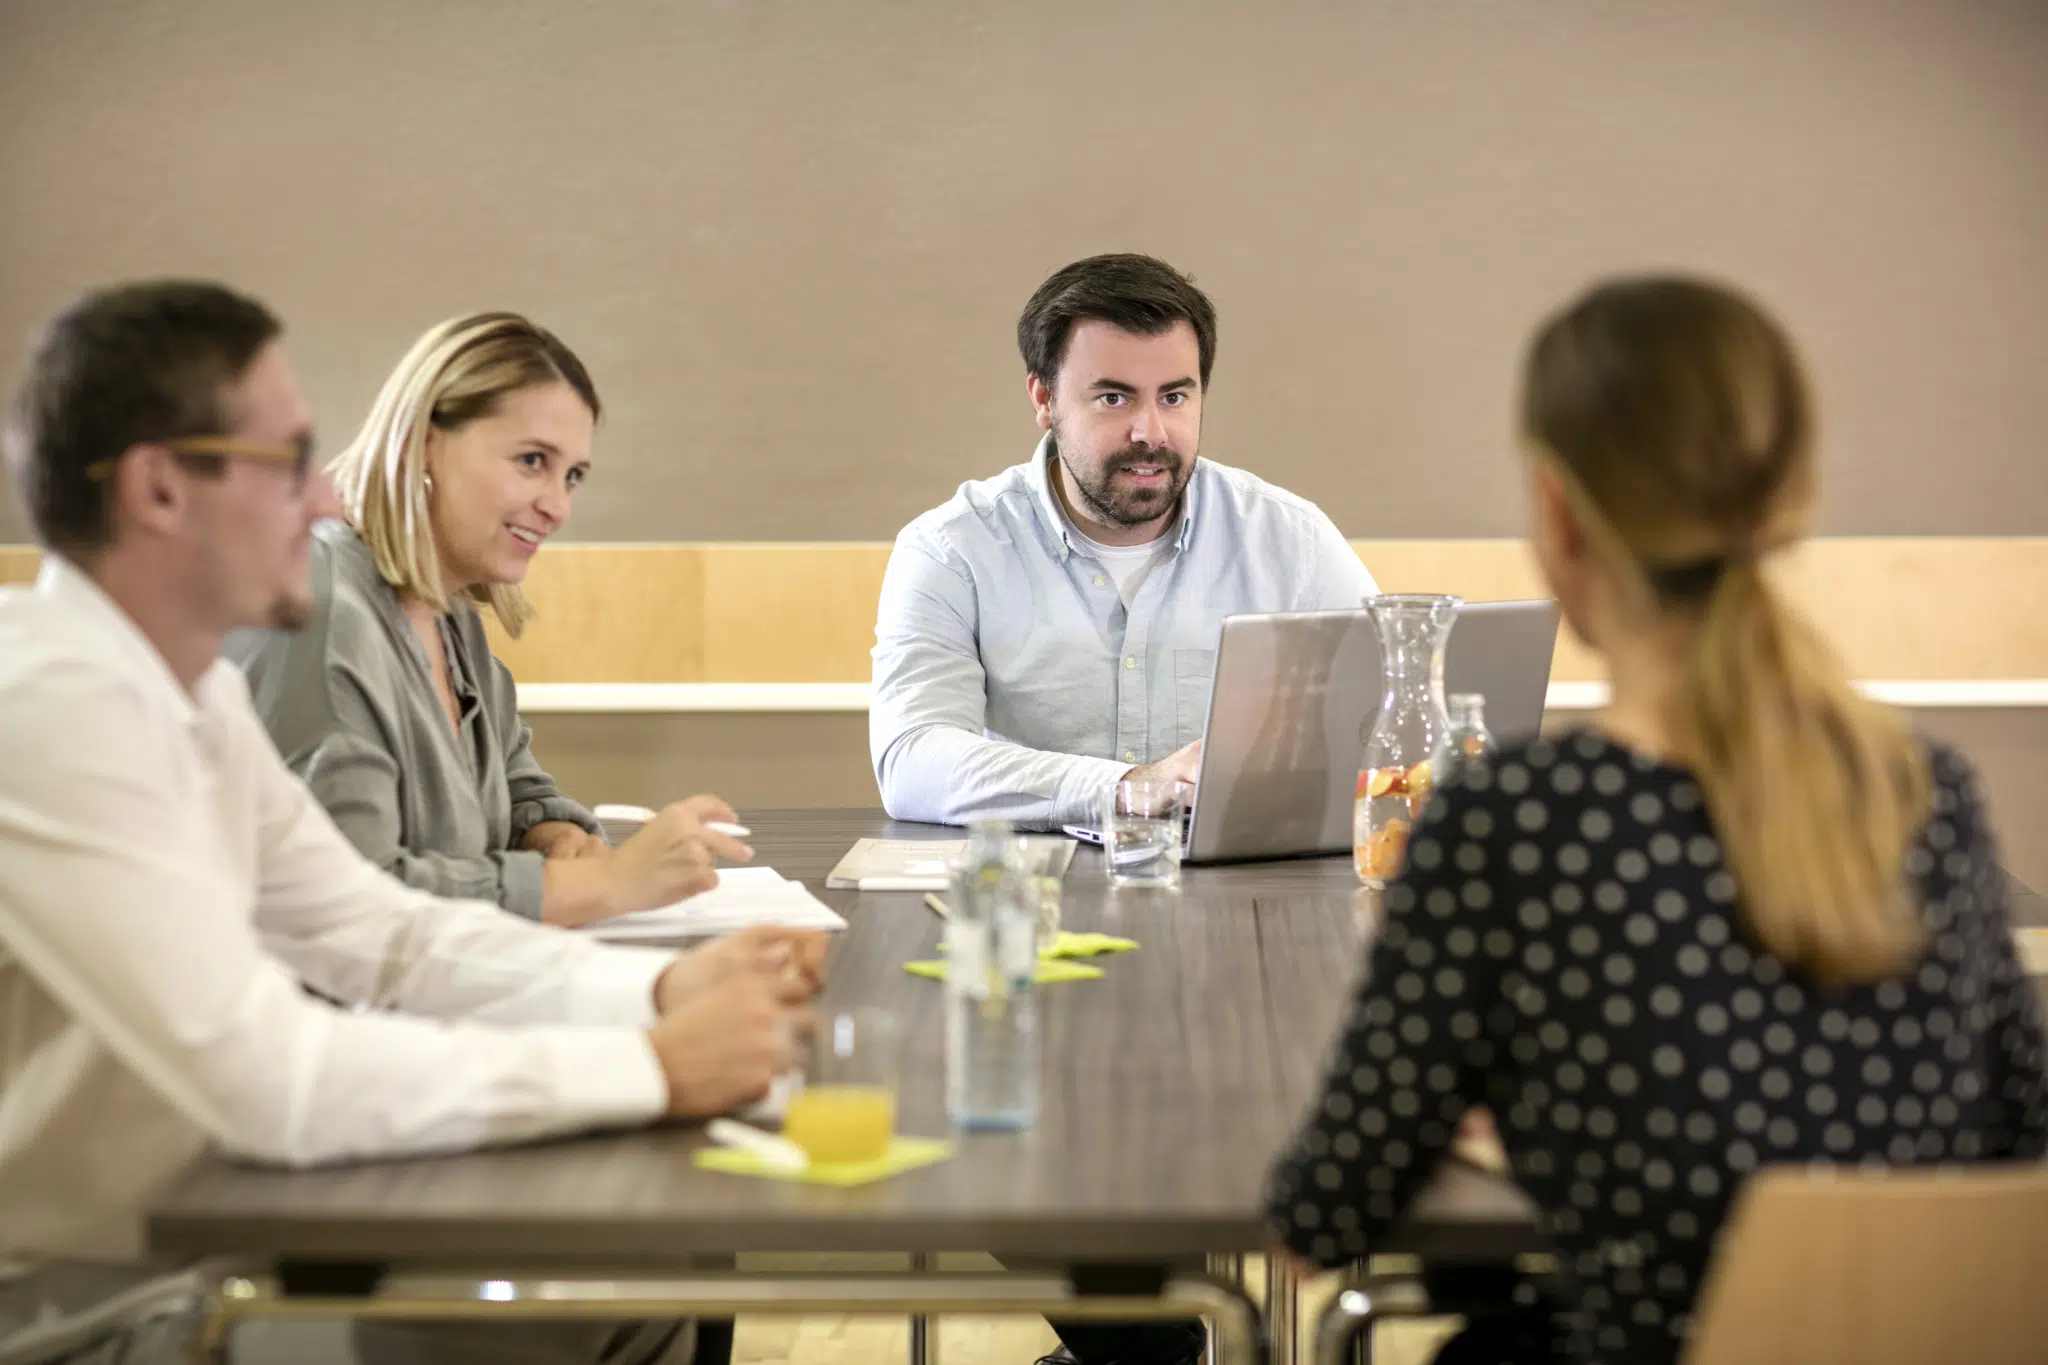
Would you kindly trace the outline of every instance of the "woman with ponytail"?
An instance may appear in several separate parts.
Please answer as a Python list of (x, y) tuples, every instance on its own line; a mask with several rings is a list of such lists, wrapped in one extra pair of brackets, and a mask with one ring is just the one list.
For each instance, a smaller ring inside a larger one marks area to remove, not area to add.
[(1423, 1186), (1468, 1109), (1491, 1109), (1513, 1167), (1562, 1255), (1543, 1308), (1475, 1321), (1438, 1359), (1671, 1362), (1681, 1355), (1717, 1231), (1748, 1175), (1771, 1164), (1883, 1166), (2040, 1159), (2048, 1142), (2040, 1008), (2018, 965), (1991, 833), (1969, 766), (1860, 694), (1821, 637), (1778, 594), (1770, 566), (1806, 532), (1818, 487), (1812, 401), (1790, 340), (1757, 305), (1718, 284), (1656, 276), (1602, 283), (1544, 324), (1526, 358), (1521, 412), (1538, 562), (1570, 626), (1608, 665), (1612, 704), (1586, 728), (1516, 745), (1440, 793), (1414, 838), (1321, 1096), (1271, 1180), (1270, 1220), (1283, 1252), (1329, 1267), (1370, 1253)]

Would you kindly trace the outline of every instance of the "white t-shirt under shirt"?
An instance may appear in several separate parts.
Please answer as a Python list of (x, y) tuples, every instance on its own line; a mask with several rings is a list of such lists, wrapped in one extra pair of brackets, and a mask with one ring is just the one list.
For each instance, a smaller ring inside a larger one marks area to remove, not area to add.
[(1179, 524), (1177, 519), (1152, 541), (1133, 546), (1108, 546), (1089, 537), (1067, 518), (1074, 536), (1100, 563), (1116, 584), (1125, 608), (1129, 609), (1153, 568), (1171, 547)]

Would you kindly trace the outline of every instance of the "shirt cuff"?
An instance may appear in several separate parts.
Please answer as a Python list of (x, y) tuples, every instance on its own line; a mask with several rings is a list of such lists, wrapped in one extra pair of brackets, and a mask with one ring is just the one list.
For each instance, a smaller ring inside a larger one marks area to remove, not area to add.
[(563, 1028), (552, 1032), (548, 1061), (555, 1080), (549, 1106), (579, 1128), (637, 1125), (657, 1120), (668, 1110), (668, 1081), (646, 1035), (641, 1029), (607, 1028)]
[(1055, 801), (1056, 825), (1070, 824), (1093, 828), (1101, 826), (1106, 801), (1116, 782), (1135, 765), (1111, 760), (1082, 756), (1074, 758), (1061, 780)]
[(535, 851), (512, 849), (495, 855), (499, 868), (498, 902), (505, 910), (529, 920), (538, 921), (542, 920), (545, 884), (543, 855)]
[(564, 997), (567, 1021), (581, 1023), (630, 1025), (644, 1028), (656, 1020), (655, 988), (659, 977), (678, 959), (674, 950), (588, 943), (589, 951), (569, 976)]
[(516, 848), (533, 826), (548, 821), (561, 821), (574, 824), (590, 833), (601, 834), (603, 829), (589, 810), (570, 798), (557, 795), (518, 802), (512, 807), (509, 842)]

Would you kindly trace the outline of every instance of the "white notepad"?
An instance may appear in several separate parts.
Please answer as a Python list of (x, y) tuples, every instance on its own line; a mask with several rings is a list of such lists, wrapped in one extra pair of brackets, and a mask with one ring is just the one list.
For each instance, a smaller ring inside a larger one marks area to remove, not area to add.
[(846, 928), (846, 921), (798, 882), (786, 880), (769, 867), (722, 868), (718, 887), (669, 906), (600, 921), (584, 931), (600, 939), (619, 941), (723, 935), (759, 925), (830, 931)]
[(828, 875), (826, 886), (836, 889), (889, 890), (946, 890), (950, 885), (949, 864), (965, 852), (966, 840), (903, 840), (861, 838)]

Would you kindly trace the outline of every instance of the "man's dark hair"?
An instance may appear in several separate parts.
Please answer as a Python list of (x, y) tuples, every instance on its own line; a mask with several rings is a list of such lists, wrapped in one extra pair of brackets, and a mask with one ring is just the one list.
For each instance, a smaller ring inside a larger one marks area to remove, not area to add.
[(1053, 387), (1075, 322), (1100, 319), (1137, 335), (1158, 336), (1184, 320), (1195, 330), (1199, 350), (1200, 383), (1207, 390), (1216, 347), (1216, 324), (1213, 304), (1189, 277), (1154, 257), (1133, 253), (1097, 255), (1066, 266), (1049, 277), (1027, 302), (1018, 322), (1018, 345), (1028, 373)]
[(90, 477), (87, 469), (142, 442), (225, 434), (224, 393), (282, 326), (264, 306), (214, 283), (153, 280), (90, 292), (59, 315), (37, 340), (7, 422), (6, 454), (16, 493), (42, 545), (75, 557), (102, 550), (111, 538), (110, 481)]

